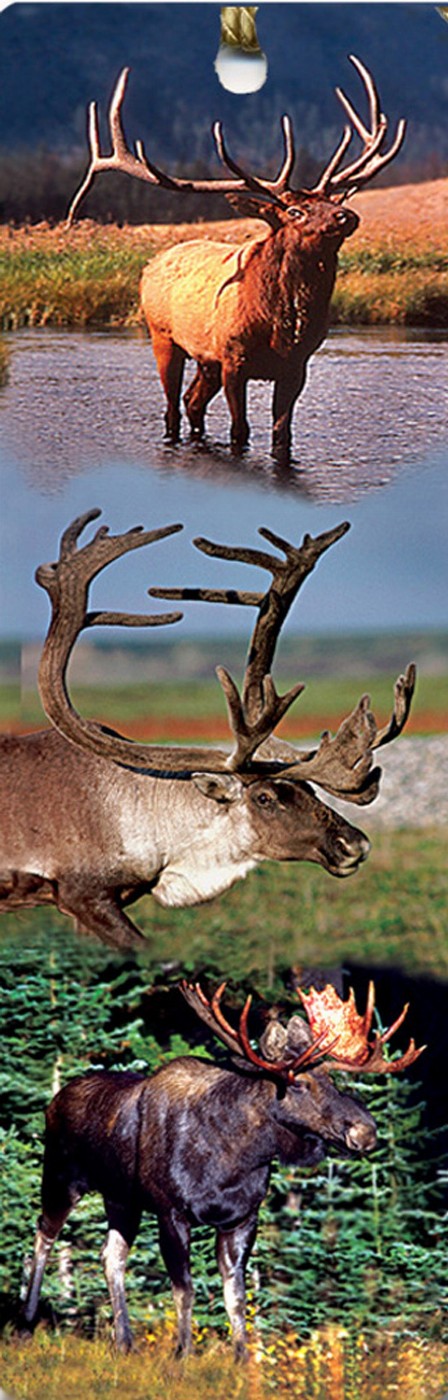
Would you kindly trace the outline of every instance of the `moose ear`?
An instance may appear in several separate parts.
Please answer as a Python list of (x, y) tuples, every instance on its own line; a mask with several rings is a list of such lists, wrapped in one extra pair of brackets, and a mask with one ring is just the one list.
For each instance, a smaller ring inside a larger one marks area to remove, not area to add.
[(198, 790), (207, 797), (217, 802), (230, 804), (239, 800), (243, 792), (243, 784), (237, 776), (229, 773), (217, 773), (197, 772), (192, 774), (192, 781)]
[(271, 225), (274, 231), (280, 228), (282, 221), (277, 210), (274, 205), (268, 202), (262, 203), (256, 198), (252, 198), (248, 195), (244, 193), (234, 192), (225, 195), (228, 201), (237, 212), (246, 217), (262, 219)]

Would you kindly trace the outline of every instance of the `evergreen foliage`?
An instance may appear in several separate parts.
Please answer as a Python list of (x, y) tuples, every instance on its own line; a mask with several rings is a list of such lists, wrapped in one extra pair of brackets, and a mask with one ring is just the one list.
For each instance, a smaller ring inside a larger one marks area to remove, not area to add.
[[(293, 1330), (303, 1336), (319, 1324), (339, 1321), (364, 1327), (392, 1326), (397, 1332), (421, 1330), (443, 1335), (442, 1315), (448, 1301), (443, 1264), (448, 1222), (426, 1176), (426, 1134), (422, 1127), (422, 1103), (415, 1103), (415, 1089), (401, 1077), (386, 1077), (358, 1086), (379, 1126), (379, 1145), (371, 1159), (329, 1159), (308, 1173), (274, 1167), (270, 1194), (262, 1209), (258, 1242), (249, 1271), (249, 1311), (257, 1328)], [(20, 947), (13, 966), (7, 949), (0, 958), (1, 1039), (0, 1184), (1, 1235), (0, 1290), (5, 1318), (16, 1315), (25, 1257), (30, 1255), (39, 1205), (44, 1109), (53, 1093), (67, 1078), (93, 1067), (132, 1068), (150, 1072), (167, 1059), (192, 1049), (179, 1035), (152, 1034), (148, 978), (132, 959), (125, 967), (119, 958), (104, 962), (104, 950), (86, 946), (80, 954), (62, 945), (36, 955), (35, 948)], [(43, 1288), (44, 1309), (66, 1325), (80, 1325), (90, 1333), (110, 1323), (110, 1309), (99, 1257), (105, 1226), (101, 1198), (89, 1195), (69, 1218), (48, 1267)], [(156, 1221), (146, 1215), (128, 1263), (127, 1286), (133, 1318), (150, 1325), (171, 1306), (166, 1274), (159, 1253)], [(225, 1326), (221, 1285), (214, 1260), (214, 1241), (211, 1231), (194, 1231), (195, 1323), (200, 1328)], [(208, 1053), (195, 1043), (194, 1054)]]

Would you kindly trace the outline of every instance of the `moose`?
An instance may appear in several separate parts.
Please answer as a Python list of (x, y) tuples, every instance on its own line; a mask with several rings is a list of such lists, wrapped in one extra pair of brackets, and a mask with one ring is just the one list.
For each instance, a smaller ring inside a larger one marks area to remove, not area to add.
[(399, 734), (407, 720), (416, 678), (413, 664), (396, 681), (394, 709), (389, 724), (378, 728), (365, 694), (332, 738), (325, 732), (316, 750), (303, 751), (273, 736), (273, 730), (304, 687), (301, 683), (279, 696), (270, 673), (279, 632), (297, 593), (323, 553), (347, 532), (346, 522), (294, 547), (266, 528), (259, 531), (285, 558), (264, 550), (220, 545), (198, 537), (194, 545), (208, 556), (259, 566), (273, 575), (267, 593), (230, 589), (150, 588), (150, 595), (254, 607), (258, 614), (250, 644), (241, 694), (224, 667), (216, 671), (226, 699), (233, 742), (232, 750), (140, 744), (78, 714), (66, 688), (66, 669), (78, 633), (96, 624), (136, 627), (170, 624), (183, 615), (175, 612), (155, 615), (87, 611), (90, 581), (116, 558), (178, 532), (178, 524), (143, 532), (141, 526), (114, 537), (101, 525), (91, 540), (78, 549), (79, 535), (101, 512), (93, 509), (71, 523), (62, 536), (58, 562), (40, 566), (35, 577), (50, 596), (52, 616), (40, 663), (40, 694), (51, 728), (38, 733), (0, 738), (3, 801), (0, 864), (0, 907), (5, 910), (51, 903), (75, 919), (77, 928), (119, 948), (144, 948), (144, 937), (127, 916), (124, 907), (150, 892), (163, 907), (197, 905), (223, 892), (263, 860), (314, 861), (339, 879), (352, 875), (366, 857), (371, 845), (364, 834), (319, 799), (311, 784), (355, 804), (370, 803), (377, 794), (382, 770), (373, 764), (373, 753)]
[(138, 1231), (143, 1210), (157, 1214), (161, 1252), (172, 1286), (178, 1322), (177, 1352), (184, 1355), (190, 1348), (193, 1293), (189, 1256), (191, 1226), (208, 1225), (216, 1230), (217, 1256), (237, 1359), (245, 1355), (245, 1271), (256, 1238), (258, 1210), (267, 1192), (273, 1159), (301, 1167), (320, 1162), (330, 1147), (345, 1155), (360, 1155), (375, 1148), (376, 1132), (373, 1117), (357, 1099), (335, 1087), (328, 1074), (332, 1069), (368, 1073), (396, 1072), (412, 1064), (420, 1053), (411, 1039), (408, 1050), (398, 1059), (384, 1056), (384, 1045), (405, 1018), (407, 1006), (388, 1032), (371, 1031), (374, 995), (371, 985), (365, 1015), (358, 1016), (352, 992), (344, 1003), (332, 987), (301, 994), (308, 1021), (295, 1013), (285, 1028), (279, 1020), (270, 1021), (255, 1052), (249, 1039), (248, 1020), (251, 998), (247, 1000), (236, 1031), (224, 1016), (220, 1005), (224, 983), (209, 1002), (200, 986), (183, 985), (185, 999), (233, 1054), (228, 1068), (191, 1056), (178, 1057), (148, 1077), (129, 1071), (92, 1071), (73, 1079), (54, 1097), (47, 1111), (41, 1214), (37, 1229), (33, 1263), (20, 1323), (22, 1333), (33, 1330), (44, 1269), (54, 1243), (75, 1204), (89, 1191), (102, 1194), (109, 1229), (101, 1256), (113, 1311), (116, 1346), (128, 1352), (133, 1340), (127, 1310), (124, 1279), (127, 1256)]
[[(183, 400), (193, 436), (203, 437), (206, 407), (223, 386), (231, 417), (231, 443), (238, 454), (250, 439), (245, 400), (249, 380), (274, 381), (272, 453), (279, 463), (288, 465), (291, 451), (291, 421), (295, 403), (305, 384), (308, 360), (326, 337), (339, 248), (360, 224), (357, 213), (341, 206), (395, 158), (403, 143), (407, 123), (400, 119), (390, 149), (384, 150), (388, 127), (372, 76), (359, 58), (350, 57), (363, 82), (369, 102), (369, 126), (365, 124), (341, 89), (335, 89), (349, 119), (336, 150), (313, 189), (293, 189), (289, 183), (296, 158), (291, 120), (283, 116), (284, 157), (278, 176), (271, 181), (246, 172), (228, 153), (219, 121), (212, 129), (219, 157), (235, 178), (189, 180), (168, 176), (146, 157), (141, 141), (136, 143), (136, 155), (127, 147), (120, 115), (129, 71), (126, 67), (119, 77), (110, 106), (111, 155), (101, 155), (96, 103), (90, 105), (90, 165), (85, 179), (72, 200), (68, 217), (69, 225), (98, 171), (117, 170), (172, 191), (222, 192), (239, 214), (262, 220), (268, 228), (245, 243), (191, 240), (159, 254), (144, 270), (141, 281), (141, 305), (167, 401), (166, 428), (168, 437), (177, 442), (180, 432), (179, 402), (186, 358), (196, 362), (197, 370)], [(362, 151), (344, 167), (343, 159), (355, 131), (362, 140)]]

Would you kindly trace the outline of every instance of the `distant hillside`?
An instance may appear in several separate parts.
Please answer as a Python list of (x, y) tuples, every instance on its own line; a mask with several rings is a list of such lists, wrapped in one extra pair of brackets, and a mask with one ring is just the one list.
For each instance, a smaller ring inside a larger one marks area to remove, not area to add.
[[(95, 96), (104, 115), (119, 69), (126, 63), (133, 69), (126, 102), (126, 127), (130, 141), (141, 135), (150, 154), (165, 165), (192, 171), (213, 164), (210, 119), (223, 118), (234, 149), (259, 168), (278, 164), (280, 144), (279, 116), (286, 108), (294, 117), (298, 145), (318, 166), (332, 150), (344, 119), (333, 90), (338, 83), (362, 103), (359, 82), (345, 58), (350, 51), (359, 54), (376, 75), (384, 109), (394, 122), (404, 113), (410, 120), (405, 150), (387, 178), (403, 180), (440, 175), (448, 172), (448, 27), (432, 4), (261, 4), (258, 19), (259, 36), (269, 58), (269, 80), (261, 93), (242, 99), (224, 93), (214, 74), (213, 59), (219, 40), (219, 5), (205, 4), (17, 4), (8, 7), (0, 17), (0, 145), (14, 155), (9, 166), (9, 181), (14, 185), (16, 152), (31, 149), (35, 181), (51, 175), (46, 152), (66, 159), (74, 154), (85, 164), (85, 115), (87, 102)], [(140, 189), (150, 222), (163, 207), (163, 195)], [(109, 201), (113, 187), (121, 185), (132, 205), (134, 184), (113, 178), (107, 184)]]

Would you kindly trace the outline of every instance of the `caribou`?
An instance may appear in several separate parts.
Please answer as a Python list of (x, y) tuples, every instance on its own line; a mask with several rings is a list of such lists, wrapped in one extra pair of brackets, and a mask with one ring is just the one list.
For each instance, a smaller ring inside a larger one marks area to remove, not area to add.
[(125, 1295), (125, 1265), (144, 1211), (157, 1214), (161, 1253), (171, 1281), (178, 1322), (177, 1351), (181, 1356), (190, 1350), (193, 1289), (190, 1267), (190, 1227), (204, 1224), (216, 1230), (217, 1256), (236, 1359), (245, 1355), (245, 1272), (256, 1236), (259, 1207), (267, 1192), (273, 1159), (305, 1168), (322, 1160), (330, 1147), (347, 1156), (359, 1156), (375, 1148), (376, 1132), (372, 1114), (355, 1098), (335, 1087), (330, 1078), (331, 1069), (354, 1073), (392, 1073), (411, 1065), (420, 1053), (412, 1040), (402, 1057), (388, 1058), (383, 1048), (405, 1017), (407, 1006), (387, 1032), (371, 1031), (374, 995), (371, 985), (365, 1015), (358, 1015), (352, 993), (344, 1003), (331, 986), (301, 994), (308, 1020), (293, 1014), (286, 1025), (273, 1019), (263, 1034), (258, 1052), (252, 1047), (247, 1024), (251, 998), (247, 1000), (236, 1031), (220, 1008), (224, 983), (209, 1001), (200, 986), (183, 985), (184, 995), (197, 1014), (233, 1054), (228, 1068), (193, 1056), (179, 1057), (149, 1076), (128, 1071), (92, 1071), (73, 1079), (54, 1097), (47, 1111), (42, 1191), (42, 1213), (38, 1223), (32, 1267), (20, 1322), (21, 1333), (30, 1332), (35, 1324), (44, 1269), (54, 1243), (70, 1213), (84, 1194), (95, 1190), (103, 1195), (108, 1231), (102, 1257), (113, 1313), (116, 1346), (128, 1352), (133, 1342)]
[(51, 601), (51, 619), (39, 667), (40, 698), (52, 728), (37, 733), (1, 737), (2, 805), (0, 868), (0, 907), (5, 910), (51, 903), (75, 919), (77, 928), (119, 948), (143, 947), (144, 939), (125, 912), (125, 906), (149, 892), (162, 906), (190, 906), (214, 898), (263, 861), (314, 861), (339, 879), (353, 874), (368, 854), (370, 843), (364, 834), (318, 798), (313, 786), (355, 804), (370, 803), (377, 794), (382, 770), (374, 765), (373, 753), (401, 733), (409, 712), (415, 681), (413, 664), (397, 680), (391, 721), (378, 728), (365, 694), (332, 739), (326, 731), (317, 748), (305, 752), (272, 735), (275, 728), (304, 687), (300, 682), (279, 696), (270, 672), (280, 629), (299, 590), (323, 554), (347, 533), (347, 521), (295, 547), (266, 528), (259, 532), (278, 552), (222, 545), (198, 537), (195, 548), (212, 557), (257, 566), (273, 575), (266, 593), (224, 588), (149, 588), (151, 596), (255, 607), (257, 614), (241, 691), (223, 667), (216, 669), (227, 702), (232, 750), (139, 744), (77, 713), (65, 684), (67, 667), (77, 636), (94, 625), (149, 627), (177, 622), (182, 615), (177, 612), (148, 615), (87, 610), (90, 583), (108, 564), (129, 552), (171, 536), (183, 527), (177, 524), (146, 531), (139, 527), (112, 537), (104, 525), (80, 548), (79, 535), (102, 512), (93, 509), (71, 523), (62, 536), (58, 562), (39, 566), (36, 577)]
[[(401, 118), (390, 146), (384, 150), (388, 129), (373, 77), (357, 57), (350, 58), (363, 82), (370, 107), (367, 126), (340, 88), (335, 90), (349, 119), (339, 144), (313, 189), (293, 189), (290, 182), (295, 160), (293, 130), (289, 117), (283, 117), (284, 157), (276, 179), (257, 178), (234, 160), (227, 150), (220, 121), (212, 127), (218, 155), (233, 178), (186, 179), (169, 176), (147, 158), (141, 141), (136, 142), (136, 155), (127, 146), (120, 115), (129, 71), (126, 67), (119, 77), (110, 106), (111, 155), (101, 155), (96, 104), (90, 106), (90, 163), (85, 179), (71, 202), (68, 218), (69, 226), (97, 173), (114, 170), (172, 191), (222, 192), (239, 214), (264, 221), (266, 228), (243, 244), (193, 239), (159, 254), (144, 269), (141, 281), (141, 305), (167, 401), (166, 432), (176, 442), (180, 433), (180, 397), (185, 360), (195, 360), (197, 369), (183, 400), (193, 436), (203, 437), (207, 405), (223, 386), (231, 418), (231, 443), (239, 454), (250, 438), (246, 407), (246, 388), (250, 380), (274, 381), (272, 454), (281, 464), (290, 462), (292, 413), (305, 383), (308, 361), (327, 335), (330, 303), (336, 275), (338, 251), (360, 224), (357, 213), (342, 206), (395, 159), (403, 143), (407, 123)], [(344, 156), (355, 132), (362, 141), (361, 153), (344, 165)]]

